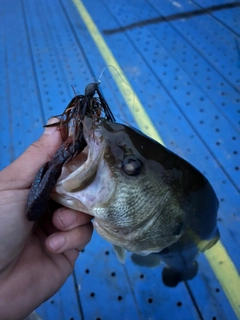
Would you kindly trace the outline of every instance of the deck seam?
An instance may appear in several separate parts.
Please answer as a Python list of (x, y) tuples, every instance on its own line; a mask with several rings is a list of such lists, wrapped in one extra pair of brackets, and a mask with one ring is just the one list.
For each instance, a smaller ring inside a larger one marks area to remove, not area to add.
[(26, 34), (28, 49), (30, 57), (31, 63), (32, 68), (35, 81), (35, 83), (37, 91), (37, 95), (41, 109), (40, 110), (42, 118), (42, 119), (46, 121), (46, 118), (43, 106), (43, 102), (41, 96), (39, 82), (38, 80), (36, 68), (33, 56), (33, 53), (30, 38), (29, 27), (27, 22), (26, 13), (24, 5), (24, 0), (22, 0), (20, 1), (21, 5), (21, 10), (22, 10), (24, 26), (26, 31)]

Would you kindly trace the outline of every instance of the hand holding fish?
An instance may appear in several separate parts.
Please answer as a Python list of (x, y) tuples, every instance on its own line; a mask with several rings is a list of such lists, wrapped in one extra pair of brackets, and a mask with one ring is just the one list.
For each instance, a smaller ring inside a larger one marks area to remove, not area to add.
[(54, 126), (47, 128), (41, 138), (27, 149), (17, 160), (0, 172), (0, 319), (18, 319), (23, 318), (56, 292), (60, 288), (72, 271), (80, 250), (89, 242), (92, 232), (91, 216), (63, 207), (54, 212), (51, 220), (39, 222), (36, 226), (25, 218), (28, 193), (34, 177), (41, 166), (52, 157), (59, 148), (62, 142), (61, 132)]

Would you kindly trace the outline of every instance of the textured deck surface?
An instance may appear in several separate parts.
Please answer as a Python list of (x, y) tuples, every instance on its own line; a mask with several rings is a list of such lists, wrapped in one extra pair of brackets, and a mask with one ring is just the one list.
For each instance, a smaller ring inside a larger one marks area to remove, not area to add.
[[(221, 242), (207, 253), (198, 257), (200, 269), (196, 278), (173, 289), (165, 287), (161, 280), (162, 265), (151, 270), (133, 265), (129, 258), (124, 266), (118, 262), (110, 245), (95, 234), (92, 241), (78, 259), (74, 273), (59, 292), (37, 310), (44, 320), (101, 320), (122, 319), (127, 320), (202, 319), (211, 320), (240, 319), (240, 160), (240, 2), (227, 0), (160, 0), (130, 0), (126, 1), (106, 0), (20, 0), (0, 0), (0, 146), (1, 150), (0, 169), (4, 168), (23, 152), (42, 132), (42, 126), (50, 116), (61, 113), (73, 96), (72, 85), (79, 94), (84, 92), (85, 85), (99, 77), (104, 68), (106, 69), (101, 78), (102, 91), (117, 118), (130, 124), (155, 137), (154, 127), (166, 146), (192, 163), (204, 173), (212, 184), (220, 201), (219, 224)], [(150, 118), (142, 117), (142, 105)], [(115, 67), (106, 68), (109, 64)]]

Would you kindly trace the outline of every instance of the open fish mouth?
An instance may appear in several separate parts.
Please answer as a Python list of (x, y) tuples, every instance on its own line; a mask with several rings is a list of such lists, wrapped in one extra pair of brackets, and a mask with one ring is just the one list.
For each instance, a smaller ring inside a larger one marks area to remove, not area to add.
[(98, 173), (103, 163), (102, 159), (106, 148), (106, 144), (101, 134), (100, 130), (97, 130), (97, 125), (94, 124), (92, 120), (87, 118), (84, 121), (84, 128), (83, 132), (87, 147), (77, 156), (70, 162), (63, 166), (61, 175), (59, 178), (57, 183), (52, 192), (51, 196), (54, 200), (67, 207), (92, 215), (92, 210), (99, 201), (101, 201), (101, 197), (106, 197), (108, 189), (106, 190), (105, 185), (106, 173), (104, 176), (104, 172)]

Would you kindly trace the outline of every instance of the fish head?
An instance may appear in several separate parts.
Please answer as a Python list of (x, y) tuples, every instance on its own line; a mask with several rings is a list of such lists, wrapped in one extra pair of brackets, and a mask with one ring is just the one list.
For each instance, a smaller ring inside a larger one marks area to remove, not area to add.
[(93, 223), (96, 230), (102, 237), (117, 247), (142, 255), (158, 252), (175, 242), (181, 237), (185, 216), (184, 210), (178, 204), (179, 199), (173, 195), (174, 190), (169, 180), (181, 179), (181, 170), (172, 169), (171, 163), (166, 171), (166, 164), (173, 154), (156, 141), (155, 141), (133, 128), (126, 125), (105, 120), (95, 121), (90, 117), (86, 116), (83, 121), (83, 132), (87, 147), (81, 154), (63, 167), (62, 173), (51, 195), (54, 200), (67, 207), (87, 213), (94, 217)]

